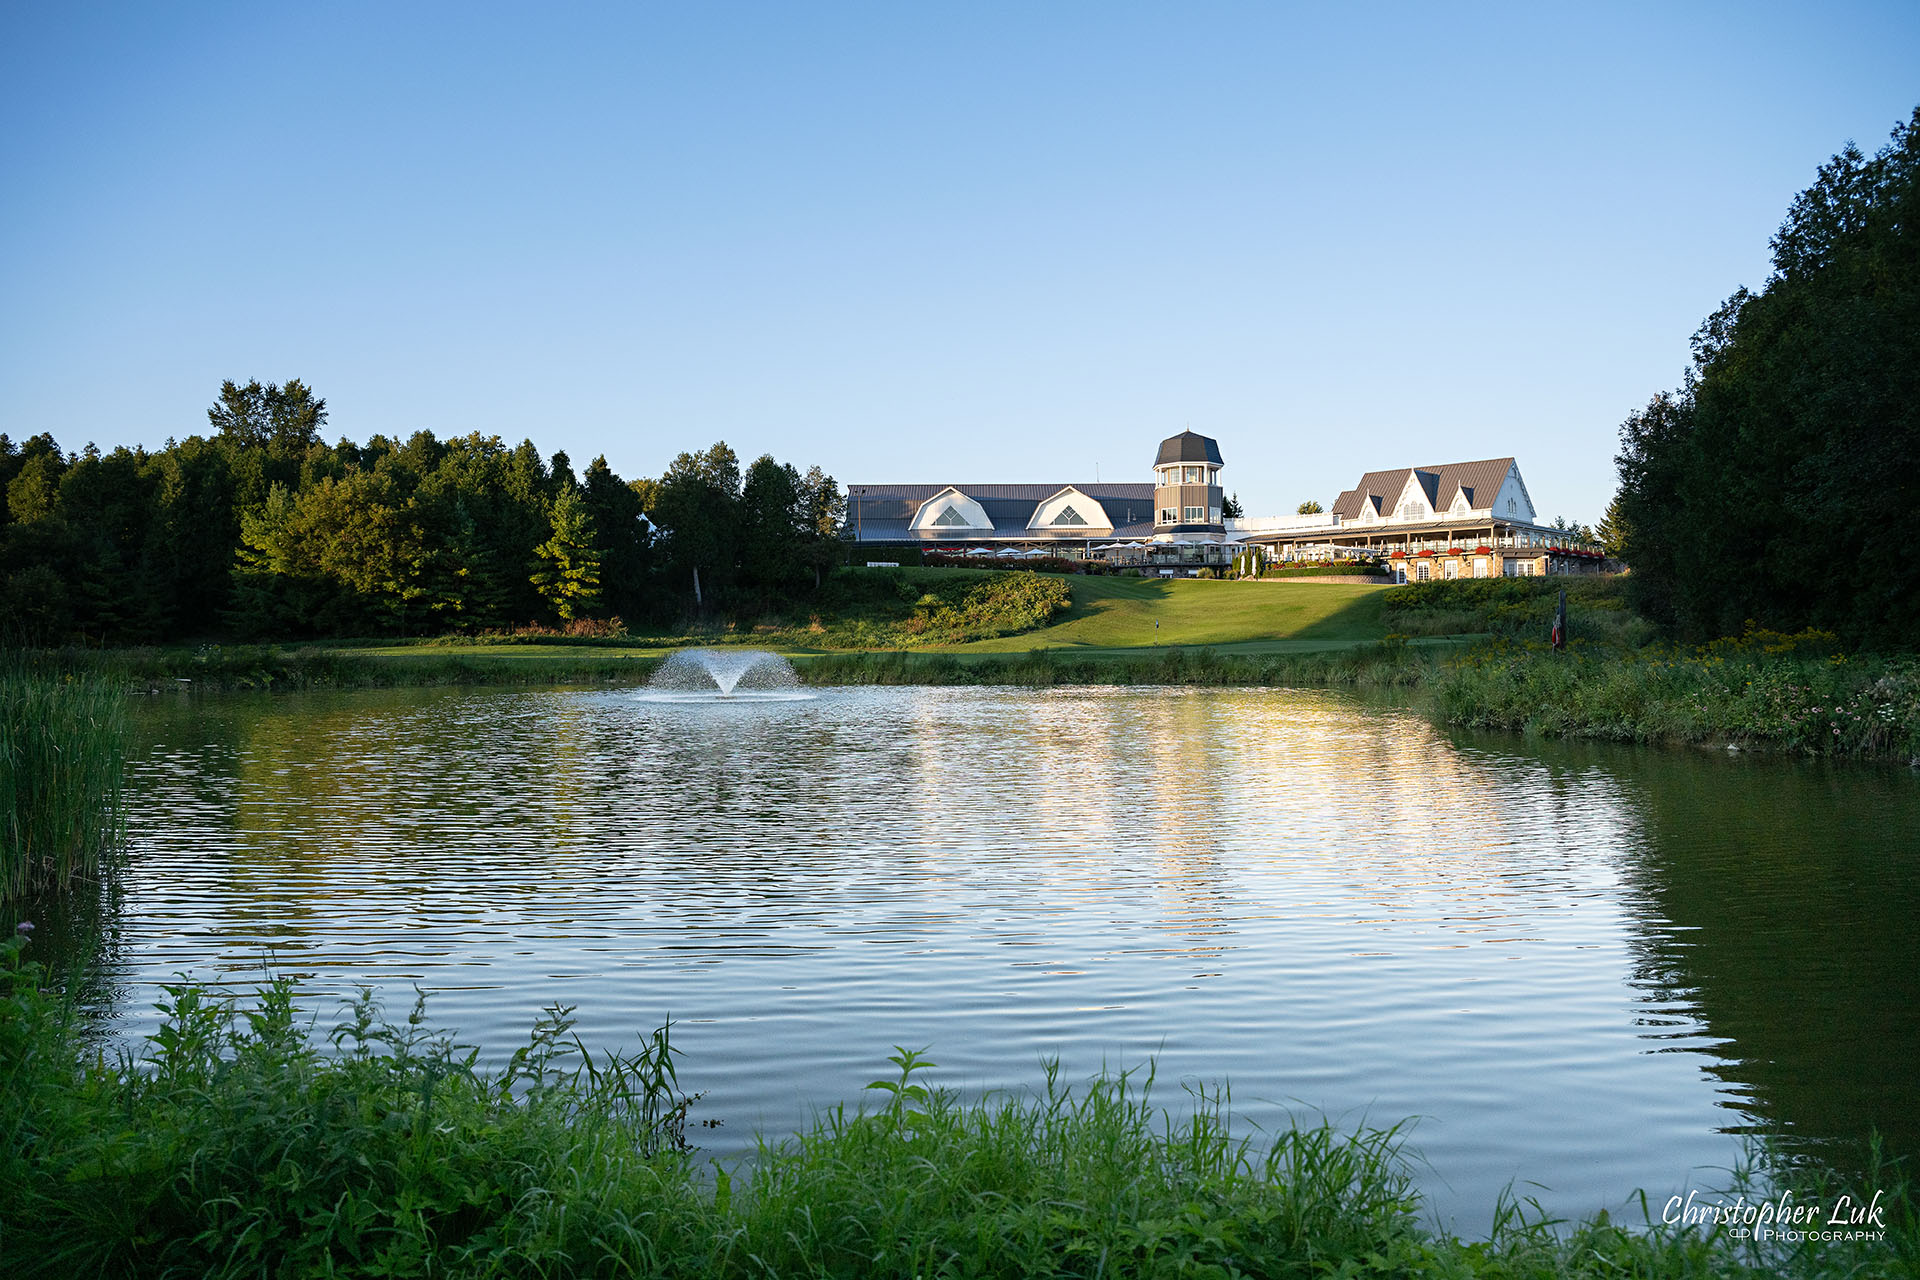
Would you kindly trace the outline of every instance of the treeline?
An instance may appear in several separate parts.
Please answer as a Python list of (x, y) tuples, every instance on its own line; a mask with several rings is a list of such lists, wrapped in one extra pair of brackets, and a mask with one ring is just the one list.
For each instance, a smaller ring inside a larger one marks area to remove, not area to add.
[(208, 416), (212, 431), (161, 447), (64, 453), (50, 434), (16, 443), (0, 434), (0, 642), (126, 644), (217, 636), (401, 635), (571, 623), (615, 616), (634, 622), (666, 622), (692, 612), (753, 613), (781, 608), (815, 590), (826, 567), (838, 562), (842, 500), (831, 476), (761, 457), (744, 470), (726, 444), (678, 456), (662, 477), (624, 481), (599, 457), (577, 475), (567, 456), (477, 433), (444, 441), (423, 430), (410, 438), (322, 443), (326, 403), (296, 379), (283, 385), (226, 382)]
[(1920, 559), (1909, 550), (1903, 524), (1920, 506), (1920, 112), (1919, 108), (1872, 159), (1850, 145), (1820, 170), (1815, 184), (1798, 196), (1772, 244), (1773, 273), (1758, 294), (1741, 288), (1701, 327), (1693, 342), (1694, 362), (1680, 390), (1660, 395), (1623, 425), (1619, 496), (1607, 523), (1632, 569), (1635, 604), (1693, 640), (1739, 634), (1749, 621), (1783, 632), (1823, 628), (1856, 645), (1908, 648), (1920, 637)]

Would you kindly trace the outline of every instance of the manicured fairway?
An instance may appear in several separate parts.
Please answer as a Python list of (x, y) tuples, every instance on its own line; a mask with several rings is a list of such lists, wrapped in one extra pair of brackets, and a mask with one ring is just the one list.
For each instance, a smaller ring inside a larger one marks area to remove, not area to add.
[[(1075, 577), (1068, 580), (1073, 602), (1068, 614), (1052, 625), (1011, 636), (925, 651), (964, 654), (1014, 653), (1038, 649), (1070, 649), (1090, 657), (1103, 650), (1122, 651), (1180, 646), (1210, 646), (1226, 652), (1279, 653), (1337, 649), (1378, 641), (1386, 631), (1381, 619), (1383, 587), (1364, 585)], [(664, 637), (649, 645), (593, 647), (502, 644), (351, 646), (359, 655), (419, 659), (443, 655), (479, 662), (525, 662), (570, 656), (575, 659), (657, 658), (678, 644)], [(824, 651), (777, 635), (761, 642), (782, 652), (797, 654)], [(687, 638), (685, 645), (715, 641)]]
[(1074, 603), (1063, 621), (1038, 630), (957, 647), (954, 652), (1004, 652), (1046, 648), (1122, 649), (1177, 645), (1202, 645), (1279, 652), (1334, 648), (1379, 640), (1385, 631), (1381, 620), (1383, 587), (1360, 584), (1310, 584), (1294, 582), (1167, 580), (1076, 576), (1069, 581)]

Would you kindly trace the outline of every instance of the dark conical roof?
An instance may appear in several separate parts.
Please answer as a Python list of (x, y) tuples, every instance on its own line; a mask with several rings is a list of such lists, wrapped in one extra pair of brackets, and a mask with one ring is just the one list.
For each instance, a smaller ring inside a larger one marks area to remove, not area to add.
[(1214, 439), (1194, 433), (1189, 430), (1168, 438), (1161, 442), (1155, 466), (1187, 462), (1204, 462), (1216, 465), (1224, 465), (1217, 443)]

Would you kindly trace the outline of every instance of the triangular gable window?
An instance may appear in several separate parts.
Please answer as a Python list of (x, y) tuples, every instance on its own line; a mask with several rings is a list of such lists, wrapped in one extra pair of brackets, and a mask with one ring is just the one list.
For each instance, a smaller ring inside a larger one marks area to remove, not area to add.
[(1064, 508), (1051, 522), (1053, 526), (1073, 526), (1086, 527), (1087, 521), (1070, 505)]
[(967, 519), (956, 510), (955, 506), (949, 505), (933, 522), (934, 526), (949, 527), (965, 527), (968, 523)]

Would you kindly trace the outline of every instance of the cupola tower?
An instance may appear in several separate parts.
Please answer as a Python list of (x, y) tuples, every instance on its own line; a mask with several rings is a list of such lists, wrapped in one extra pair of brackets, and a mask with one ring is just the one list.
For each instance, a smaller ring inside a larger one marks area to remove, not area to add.
[(1223, 464), (1216, 440), (1187, 430), (1161, 442), (1155, 464), (1155, 534), (1224, 534), (1219, 473)]

